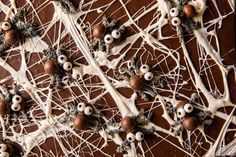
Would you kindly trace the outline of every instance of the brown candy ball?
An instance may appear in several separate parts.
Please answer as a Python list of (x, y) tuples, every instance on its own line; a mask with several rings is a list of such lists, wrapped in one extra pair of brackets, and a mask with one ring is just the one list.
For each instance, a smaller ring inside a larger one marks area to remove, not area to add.
[(125, 130), (123, 131), (130, 132), (135, 128), (136, 123), (134, 119), (128, 116), (124, 117), (121, 121), (121, 127)]
[(5, 115), (8, 113), (9, 109), (9, 105), (6, 101), (2, 100), (0, 100), (0, 114)]
[(14, 30), (9, 30), (5, 32), (4, 37), (4, 42), (8, 44), (9, 45), (13, 45), (17, 44), (20, 40), (20, 36), (18, 31)]
[(93, 31), (93, 36), (98, 39), (103, 39), (103, 38), (105, 34), (105, 26), (102, 24), (96, 24), (98, 25), (94, 26)]
[(133, 76), (130, 78), (130, 82), (129, 83), (132, 89), (137, 90), (141, 90), (144, 86), (144, 80), (138, 76)]
[(191, 5), (184, 5), (183, 10), (184, 14), (186, 18), (191, 18), (195, 16), (196, 15), (196, 11), (194, 7)]
[(56, 74), (57, 73), (59, 69), (58, 66), (54, 60), (50, 59), (49, 60), (48, 59), (44, 65), (44, 69), (47, 74), (52, 75)]
[(177, 104), (176, 109), (183, 108), (184, 108), (185, 104), (189, 103), (188, 102), (187, 100), (183, 100), (181, 101)]
[(87, 125), (86, 120), (83, 116), (79, 115), (75, 117), (74, 122), (75, 128), (80, 131), (81, 130), (85, 129)]
[(185, 118), (184, 118), (183, 122), (183, 126), (186, 130), (190, 131), (194, 131), (198, 126), (198, 122), (196, 118), (192, 116), (190, 116)]

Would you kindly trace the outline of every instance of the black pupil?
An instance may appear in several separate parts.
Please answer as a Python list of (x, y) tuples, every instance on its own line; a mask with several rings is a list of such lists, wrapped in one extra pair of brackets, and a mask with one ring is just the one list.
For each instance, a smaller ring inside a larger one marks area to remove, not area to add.
[(130, 142), (132, 139), (130, 136), (129, 138)]
[(141, 138), (143, 138), (143, 135), (141, 135)]
[(91, 113), (92, 112), (90, 108), (89, 113)]
[(143, 66), (143, 69), (146, 69), (146, 66)]
[(19, 101), (20, 100), (18, 96), (17, 98), (15, 99)]
[(65, 57), (61, 57), (61, 60), (65, 59), (63, 58)]
[(80, 109), (82, 106), (83, 105), (79, 105)]
[(178, 112), (179, 115), (181, 115), (181, 112)]
[(119, 35), (119, 32), (116, 32), (117, 35)]
[(151, 76), (149, 76), (148, 79), (151, 79)]
[(176, 11), (172, 10), (172, 14), (173, 13)]
[(108, 37), (107, 40), (108, 41), (111, 39)]
[(189, 110), (191, 110), (191, 107), (188, 107)]
[(15, 107), (15, 110), (17, 110), (17, 107)]
[(173, 21), (176, 23), (177, 23), (177, 20)]

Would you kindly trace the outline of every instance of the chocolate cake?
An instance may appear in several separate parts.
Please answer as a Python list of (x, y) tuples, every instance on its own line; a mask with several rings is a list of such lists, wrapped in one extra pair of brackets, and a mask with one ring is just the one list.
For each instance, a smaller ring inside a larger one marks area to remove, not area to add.
[(234, 36), (235, 30), (235, 0), (218, 1), (212, 0), (102, 0), (2, 0), (0, 4), (1, 33), (0, 42), (0, 157), (44, 157), (48, 156), (89, 157), (121, 156), (126, 157), (152, 157), (161, 156), (165, 157), (200, 156), (212, 157), (217, 156), (236, 156), (236, 110), (236, 75), (235, 40)]

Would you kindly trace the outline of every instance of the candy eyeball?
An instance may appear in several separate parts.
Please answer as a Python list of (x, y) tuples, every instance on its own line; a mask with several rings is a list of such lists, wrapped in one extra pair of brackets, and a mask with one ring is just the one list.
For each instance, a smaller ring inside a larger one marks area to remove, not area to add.
[(113, 30), (112, 33), (112, 37), (116, 39), (119, 39), (121, 35), (119, 31), (117, 30)]
[(11, 29), (11, 23), (9, 22), (3, 22), (1, 26), (4, 31), (7, 31)]
[(146, 74), (145, 72), (144, 79), (148, 81), (152, 80), (154, 76), (152, 72), (147, 72)]
[(7, 145), (3, 143), (1, 144), (0, 145), (0, 152), (2, 152), (6, 151), (7, 147)]
[(11, 105), (11, 109), (14, 111), (20, 111), (21, 107), (21, 105), (17, 103), (14, 103)]
[(113, 42), (113, 38), (112, 35), (108, 34), (106, 35), (105, 35), (104, 39), (105, 43), (110, 44), (114, 43)]
[(149, 72), (150, 68), (147, 64), (145, 64), (140, 67), (140, 72), (145, 74), (145, 73)]
[(175, 8), (171, 8), (170, 11), (170, 15), (171, 17), (175, 17), (179, 15), (179, 11), (178, 8), (174, 7)]
[(126, 135), (126, 139), (130, 142), (134, 142), (135, 140), (135, 135), (133, 133), (129, 133)]
[(66, 71), (70, 71), (72, 68), (72, 63), (68, 62), (65, 62), (63, 65), (63, 69)]
[(182, 23), (181, 22), (180, 18), (176, 17), (174, 17), (173, 19), (172, 17), (171, 24), (174, 26), (178, 26)]
[(67, 62), (67, 57), (65, 55), (61, 55), (57, 58), (59, 59), (57, 59), (60, 64), (65, 64), (63, 63)]
[(77, 106), (78, 111), (83, 112), (84, 111), (86, 106), (85, 103), (79, 103)]
[(193, 107), (192, 104), (186, 103), (188, 104), (185, 104), (184, 108), (185, 112), (190, 113), (193, 111)]
[(141, 132), (137, 132), (135, 135), (136, 140), (138, 141), (142, 141), (144, 137), (144, 134)]
[(178, 118), (183, 118), (186, 114), (185, 110), (183, 108), (179, 108), (177, 111), (177, 114)]
[(84, 114), (88, 116), (92, 115), (93, 111), (92, 107), (90, 106), (89, 106), (85, 108), (84, 113)]
[(10, 156), (8, 152), (0, 152), (0, 157), (9, 157)]
[(12, 99), (12, 102), (15, 103), (21, 103), (22, 101), (22, 97), (18, 95), (14, 95)]

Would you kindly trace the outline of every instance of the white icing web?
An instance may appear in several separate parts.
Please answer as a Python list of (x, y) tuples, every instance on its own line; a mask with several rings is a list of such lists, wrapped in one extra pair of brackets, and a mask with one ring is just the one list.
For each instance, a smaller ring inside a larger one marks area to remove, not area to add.
[[(223, 13), (219, 11), (219, 6), (215, 0), (208, 1), (212, 8), (207, 8), (204, 0), (193, 0), (189, 2), (198, 9), (199, 15), (193, 20), (201, 22), (202, 28), (194, 31), (188, 39), (182, 40), (179, 30), (174, 31), (166, 16), (171, 8), (171, 4), (165, 0), (145, 2), (145, 6), (135, 6), (133, 9), (131, 4), (135, 4), (133, 0), (126, 1), (116, 0), (103, 2), (98, 6), (96, 0), (92, 1), (81, 0), (79, 7), (79, 12), (75, 14), (66, 14), (61, 8), (58, 2), (51, 1), (37, 2), (26, 0), (24, 6), (15, 6), (13, 1), (0, 4), (3, 16), (8, 13), (9, 8), (25, 8), (28, 12), (25, 20), (29, 22), (35, 22), (39, 24), (40, 36), (28, 39), (22, 44), (7, 51), (4, 57), (0, 59), (0, 65), (5, 69), (1, 78), (0, 83), (11, 87), (14, 81), (20, 86), (20, 91), (27, 100), (26, 104), (28, 120), (22, 113), (15, 119), (16, 123), (9, 125), (6, 116), (0, 116), (1, 132), (4, 139), (9, 139), (21, 145), (24, 151), (24, 156), (112, 156), (117, 155), (116, 148), (125, 141), (123, 134), (116, 133), (112, 135), (107, 133), (118, 128), (121, 116), (136, 116), (140, 114), (142, 108), (146, 109), (143, 114), (147, 116), (154, 112), (155, 120), (142, 127), (147, 129), (155, 128), (155, 133), (146, 135), (144, 141), (130, 144), (130, 148), (122, 153), (125, 157), (164, 155), (165, 149), (169, 151), (169, 156), (173, 156), (178, 150), (182, 156), (186, 154), (194, 156), (236, 155), (235, 127), (236, 123), (235, 105), (230, 100), (229, 71), (235, 69), (233, 65), (223, 64), (224, 57), (235, 52), (233, 47), (227, 52), (222, 52), (219, 36), (219, 30), (224, 29), (224, 21), (234, 14), (234, 0), (228, 0), (228, 11)], [(149, 62), (153, 62), (152, 67), (156, 68), (166, 83), (164, 88), (152, 86), (158, 93), (153, 100), (146, 102), (142, 101), (136, 93), (124, 96), (122, 90), (130, 90), (129, 82), (125, 80), (119, 80), (114, 77), (131, 56), (139, 58), (139, 65)], [(196, 93), (199, 97), (199, 102), (195, 107), (203, 111), (210, 111), (217, 120), (210, 125), (208, 130), (201, 125), (193, 132), (184, 132), (177, 136), (172, 132), (170, 126), (174, 125), (177, 120), (176, 115), (168, 113), (168, 106), (176, 107), (180, 99), (191, 99), (192, 93)], [(49, 75), (45, 74), (43, 68), (46, 58), (42, 52), (50, 46), (58, 49), (61, 44), (68, 45), (67, 54), (73, 63), (81, 67), (82, 71), (79, 78), (71, 82), (66, 75), (63, 79), (65, 85), (62, 89), (50, 89), (49, 84), (52, 79)], [(130, 32), (125, 42), (111, 49), (111, 53), (100, 52), (91, 52), (89, 46), (93, 40), (92, 33), (93, 26), (100, 22), (105, 12), (114, 12), (108, 15), (122, 23)], [(73, 124), (74, 112), (70, 108), (71, 101), (75, 104), (82, 102), (88, 102), (92, 104), (97, 114), (104, 113), (100, 116), (104, 123), (99, 133), (91, 130), (75, 131)], [(201, 19), (205, 9), (212, 9), (216, 14), (210, 21)], [(212, 137), (210, 131), (214, 130), (214, 123), (220, 122), (217, 132)], [(50, 9), (55, 11), (53, 15), (47, 13)], [(189, 45), (195, 45), (194, 53)], [(48, 21), (43, 16), (51, 16)], [(193, 53), (197, 54), (197, 58), (193, 58)], [(96, 59), (92, 55), (96, 53)], [(131, 7), (135, 12), (131, 12)], [(49, 145), (52, 150), (48, 149)]]

